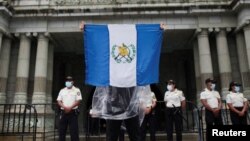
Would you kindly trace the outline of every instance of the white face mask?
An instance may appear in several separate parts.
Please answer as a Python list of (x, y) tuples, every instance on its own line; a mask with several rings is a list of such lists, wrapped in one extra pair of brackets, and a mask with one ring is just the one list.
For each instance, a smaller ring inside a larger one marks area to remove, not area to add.
[(235, 90), (236, 92), (240, 92), (240, 87), (239, 86), (235, 86)]
[(212, 84), (211, 87), (212, 90), (215, 90), (216, 84)]
[(72, 82), (70, 81), (66, 81), (65, 84), (66, 87), (69, 88), (73, 86)]
[(171, 85), (167, 85), (167, 87), (168, 91), (172, 91), (173, 90), (173, 86)]

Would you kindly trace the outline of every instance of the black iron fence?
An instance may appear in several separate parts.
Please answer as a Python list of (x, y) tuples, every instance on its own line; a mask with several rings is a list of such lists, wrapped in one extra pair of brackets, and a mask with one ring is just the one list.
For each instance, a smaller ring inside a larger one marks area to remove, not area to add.
[[(21, 137), (21, 140), (26, 140), (23, 138), (27, 137), (30, 138), (34, 141), (38, 138), (41, 140), (49, 140), (54, 141), (58, 140), (59, 112), (59, 107), (55, 104), (31, 104), (33, 105), (25, 104), (0, 104), (0, 136), (17, 136)], [(197, 136), (197, 140), (202, 141), (204, 140), (204, 134), (206, 130), (204, 114), (204, 107), (199, 107), (190, 101), (186, 101), (186, 108), (182, 111), (183, 127), (183, 133), (195, 133)], [(87, 140), (91, 137), (100, 138), (96, 140), (101, 140), (101, 135), (104, 135), (106, 131), (105, 127), (105, 120), (97, 118), (93, 118), (89, 115), (89, 111), (82, 112), (81, 110), (82, 114), (87, 114), (87, 118), (83, 127), (84, 129), (79, 131), (82, 131), (81, 136)], [(155, 110), (156, 126), (157, 134), (165, 134), (165, 118), (165, 101), (158, 101)], [(223, 103), (223, 108), (221, 113), (223, 120), (223, 124), (227, 125), (231, 124), (231, 122), (229, 114), (229, 110), (224, 100)], [(248, 119), (248, 123), (250, 123), (250, 109), (247, 117)], [(78, 120), (84, 120), (83, 118)]]
[[(199, 109), (194, 103), (190, 101), (186, 101), (186, 107), (182, 112), (183, 130), (184, 133), (196, 133), (197, 135), (197, 140), (202, 141), (203, 137), (203, 134), (201, 116)], [(105, 121), (104, 121), (101, 119), (97, 118), (93, 118), (90, 116), (88, 110), (87, 112), (88, 116), (87, 120), (86, 124), (87, 123), (85, 135), (86, 140), (93, 136), (100, 138), (100, 135), (105, 133), (105, 129), (102, 128), (105, 127)], [(165, 114), (166, 110), (165, 102), (163, 101), (157, 101), (157, 105), (155, 109), (154, 109), (155, 114), (154, 118), (156, 118), (156, 125), (155, 129), (157, 130), (156, 133), (159, 134), (165, 134), (166, 126), (165, 128), (166, 122)]]
[(23, 141), (25, 136), (31, 136), (33, 141), (37, 140), (36, 139), (37, 125), (37, 112), (35, 107), (33, 106), (35, 105), (23, 104), (0, 104), (0, 135), (3, 136), (20, 136), (22, 141)]
[[(228, 108), (227, 104), (225, 100), (220, 101), (222, 102), (221, 117), (222, 117), (223, 125), (231, 125), (232, 123), (230, 118), (230, 114), (229, 107)], [(202, 105), (199, 109), (200, 113), (200, 117), (202, 133), (203, 141), (204, 141), (204, 139), (206, 131), (205, 116), (205, 107), (203, 106)], [(249, 126), (250, 124), (250, 108), (248, 108), (247, 117), (247, 122)], [(248, 102), (249, 104), (250, 107), (250, 102)]]

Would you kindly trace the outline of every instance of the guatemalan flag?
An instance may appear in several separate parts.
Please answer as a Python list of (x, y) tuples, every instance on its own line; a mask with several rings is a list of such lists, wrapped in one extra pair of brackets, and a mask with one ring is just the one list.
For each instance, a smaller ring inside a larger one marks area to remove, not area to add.
[(86, 76), (85, 83), (96, 86), (105, 86), (126, 87), (139, 86), (146, 85), (158, 82), (159, 72), (159, 65), (160, 53), (162, 42), (162, 31), (159, 24), (140, 24), (134, 25), (130, 24), (126, 25), (110, 24), (112, 25), (84, 25), (84, 43), (85, 57), (86, 71), (85, 69)]

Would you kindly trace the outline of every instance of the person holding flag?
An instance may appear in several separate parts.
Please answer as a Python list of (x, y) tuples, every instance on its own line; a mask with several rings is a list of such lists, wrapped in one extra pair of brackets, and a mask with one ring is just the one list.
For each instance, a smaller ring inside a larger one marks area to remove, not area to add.
[[(120, 128), (123, 121), (124, 121), (129, 137), (131, 141), (139, 141), (139, 130), (140, 122), (143, 116), (141, 108), (140, 106), (146, 104), (141, 104), (140, 101), (141, 97), (148, 97), (144, 94), (150, 94), (148, 87), (149, 84), (156, 83), (158, 82), (160, 53), (162, 41), (162, 30), (160, 24), (127, 24), (121, 25), (117, 24), (103, 25), (93, 25), (85, 24), (82, 21), (80, 28), (83, 32), (84, 41), (85, 61), (86, 66), (85, 73), (86, 74), (85, 83), (96, 86), (95, 92), (93, 96), (92, 106), (92, 110), (98, 117), (106, 120), (107, 124), (107, 141), (117, 141), (119, 136)], [(151, 68), (154, 64), (155, 68)]]

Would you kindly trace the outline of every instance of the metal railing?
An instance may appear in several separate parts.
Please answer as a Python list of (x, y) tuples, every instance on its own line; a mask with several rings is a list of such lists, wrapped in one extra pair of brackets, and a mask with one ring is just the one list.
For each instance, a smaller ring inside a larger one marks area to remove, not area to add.
[[(201, 115), (199, 109), (194, 103), (190, 101), (186, 101), (186, 107), (182, 112), (183, 129), (183, 133), (196, 133), (198, 136), (198, 140), (201, 141), (203, 140), (203, 131), (201, 123), (202, 123), (201, 118), (202, 120)], [(92, 118), (89, 114), (89, 112), (85, 113), (88, 115), (85, 135), (86, 140), (94, 136), (100, 139), (101, 138), (101, 134), (104, 134), (105, 132), (106, 131), (102, 129), (103, 125), (102, 126), (103, 122), (102, 119), (96, 118)], [(154, 110), (155, 110), (155, 118), (161, 122), (156, 122), (156, 134), (158, 134), (165, 133), (166, 125), (166, 117), (165, 119), (166, 113), (165, 114), (166, 110), (165, 102), (163, 101), (157, 101), (157, 105)], [(95, 129), (92, 127), (96, 126), (92, 124), (98, 124), (95, 128)]]
[[(231, 125), (232, 123), (230, 117), (230, 113), (229, 109), (225, 100), (220, 101), (222, 102), (223, 108), (221, 110), (221, 114), (223, 125)], [(204, 141), (204, 139), (205, 135), (204, 135), (206, 131), (205, 117), (204, 113), (205, 111), (205, 107), (203, 106), (202, 105), (199, 109), (200, 113), (200, 117), (202, 133), (203, 141)], [(247, 122), (249, 126), (250, 123), (250, 108), (249, 108), (248, 107), (247, 118)], [(250, 101), (249, 103), (248, 101), (249, 107), (250, 107)], [(205, 128), (204, 126), (205, 124)]]
[(25, 104), (0, 104), (0, 136), (21, 136), (21, 140), (23, 141), (25, 136), (32, 136), (32, 140), (34, 141), (36, 140), (37, 122), (37, 113), (36, 109), (33, 105)]
[[(41, 138), (44, 141), (49, 139), (54, 141), (58, 139), (59, 113), (59, 108), (56, 103), (52, 104), (35, 104), (31, 105), (27, 104), (0, 104), (0, 136), (21, 136), (23, 141), (25, 136), (32, 138), (35, 141), (39, 133)], [(183, 128), (183, 133), (196, 133), (199, 141), (204, 141), (204, 134), (206, 130), (204, 114), (204, 107), (198, 107), (192, 102), (186, 100), (186, 108), (182, 110)], [(80, 134), (85, 136), (87, 141), (91, 136), (97, 138), (97, 140), (101, 140), (101, 135), (105, 134), (105, 120), (96, 118), (91, 118), (88, 111), (81, 114), (87, 114), (87, 117), (84, 128)], [(158, 122), (156, 126), (157, 126), (157, 134), (165, 133), (165, 128), (166, 123), (165, 119), (165, 111), (166, 107), (164, 101), (158, 101), (155, 110), (156, 117)], [(221, 113), (223, 120), (225, 126), (231, 124), (228, 108), (224, 108)], [(250, 124), (250, 110), (249, 108), (248, 117), (248, 121)], [(96, 131), (93, 131), (93, 124), (97, 125), (96, 126)], [(225, 101), (223, 101), (224, 107), (226, 107)], [(82, 118), (78, 120), (83, 120)]]
[[(0, 125), (2, 129), (0, 135), (1, 136), (21, 136), (23, 141), (25, 136), (32, 136), (32, 140), (36, 140), (38, 134), (41, 139), (45, 141), (49, 139), (55, 141), (58, 137), (59, 111), (59, 107), (55, 104), (35, 104), (31, 105), (25, 104), (1, 104), (0, 107), (0, 121)], [(199, 116), (200, 114), (197, 106), (191, 102), (187, 101), (187, 105), (185, 110), (183, 110), (183, 132), (188, 133), (198, 133), (200, 138), (202, 134), (200, 118)], [(158, 126), (157, 133), (161, 133), (165, 131), (165, 103), (162, 101), (158, 101), (156, 109), (156, 118), (160, 119), (156, 121), (162, 121), (157, 123)], [(95, 137), (98, 137), (98, 140), (101, 140), (101, 135), (105, 134), (105, 129), (102, 125), (106, 123), (101, 119), (93, 119), (96, 120), (98, 129), (94, 134)], [(88, 139), (93, 136), (90, 128), (91, 120), (94, 120), (89, 116), (88, 117), (84, 127), (85, 128), (81, 134), (85, 133), (85, 138)], [(84, 114), (90, 115), (87, 113)]]
[[(222, 113), (221, 111), (222, 115), (223, 123), (224, 125), (228, 125), (232, 124), (231, 120), (229, 114), (230, 116), (229, 106), (228, 108), (227, 104), (225, 100), (222, 100), (223, 108), (222, 109)], [(247, 121), (249, 124), (250, 122), (250, 110), (248, 107)]]

